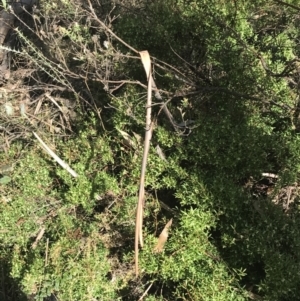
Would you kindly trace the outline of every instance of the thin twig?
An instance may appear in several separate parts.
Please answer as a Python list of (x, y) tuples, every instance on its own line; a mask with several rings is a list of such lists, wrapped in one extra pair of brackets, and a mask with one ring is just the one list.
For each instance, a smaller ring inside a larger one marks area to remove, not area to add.
[[(117, 40), (120, 42), (129, 49), (135, 53), (140, 53), (134, 48), (128, 44), (114, 33), (114, 32), (99, 19), (94, 10), (90, 0), (88, 0), (89, 5), (91, 13), (95, 20), (109, 33)], [(155, 84), (154, 80), (151, 74), (150, 73), (152, 85), (152, 88), (155, 92), (155, 98), (161, 100), (162, 100), (162, 98), (159, 92), (160, 92), (157, 88)], [(172, 66), (162, 61), (155, 59), (158, 61), (162, 63), (183, 76), (184, 76), (179, 70)], [(169, 119), (171, 114), (166, 106), (162, 106), (164, 111), (167, 115)], [(173, 117), (172, 124), (176, 129), (177, 125), (178, 124), (174, 121)], [(140, 82), (132, 82), (134, 83), (142, 85)], [(99, 80), (104, 83), (105, 81)], [(155, 63), (155, 64), (159, 66), (159, 64)], [(106, 82), (110, 82), (108, 81), (106, 81)]]
[(61, 112), (62, 113), (64, 114), (64, 111), (63, 110), (55, 100), (53, 97), (52, 98), (48, 92), (47, 93), (46, 91), (45, 96), (56, 105)]
[(152, 286), (154, 282), (155, 281), (151, 282), (151, 283), (140, 298), (139, 299), (138, 301), (142, 301), (144, 297), (145, 297)]
[(42, 140), (34, 131), (33, 133), (35, 137), (36, 137), (43, 147), (48, 154), (60, 165), (70, 173), (73, 177), (77, 177), (78, 175), (71, 167), (57, 156)]
[(99, 19), (94, 10), (90, 0), (88, 0), (90, 9), (93, 16), (98, 23), (108, 32), (116, 39), (128, 48), (134, 52), (138, 54), (139, 52), (119, 37), (109, 28)]
[(33, 244), (32, 245), (32, 249), (35, 249), (36, 248), (38, 243), (41, 239), (43, 236), (45, 232), (45, 228), (44, 226), (40, 228), (38, 232), (37, 236)]
[(278, 0), (273, 0), (276, 2), (285, 6), (288, 6), (289, 7), (297, 10), (300, 11), (300, 7), (297, 6), (289, 3)]
[(49, 243), (49, 238), (47, 238), (46, 245), (45, 261), (45, 268), (48, 264), (48, 257)]

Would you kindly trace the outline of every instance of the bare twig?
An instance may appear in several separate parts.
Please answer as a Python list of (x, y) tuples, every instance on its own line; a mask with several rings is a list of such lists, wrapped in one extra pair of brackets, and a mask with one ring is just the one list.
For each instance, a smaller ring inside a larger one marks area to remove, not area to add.
[(46, 243), (46, 247), (45, 262), (45, 266), (49, 265), (48, 264), (48, 258), (49, 244), (49, 239), (48, 237)]
[(77, 177), (78, 175), (73, 169), (56, 155), (42, 140), (34, 131), (33, 133), (35, 137), (36, 137), (43, 147), (48, 154), (53, 157), (54, 160), (65, 169), (74, 177)]
[(300, 11), (300, 7), (297, 6), (289, 3), (278, 0), (273, 0), (276, 2), (285, 6), (287, 6), (297, 10)]
[[(94, 10), (90, 0), (88, 0), (91, 13), (95, 20), (109, 33), (117, 40), (129, 49), (135, 53), (139, 53), (137, 50), (128, 44), (118, 36), (107, 26), (99, 19)], [(155, 92), (155, 98), (161, 100), (162, 100), (162, 98), (158, 89), (157, 88), (153, 78), (151, 74), (150, 73), (152, 88)], [(172, 124), (175, 128), (180, 128), (175, 121), (173, 117), (170, 119), (171, 114), (168, 109), (164, 104), (162, 107), (164, 112), (165, 112), (170, 120), (172, 120)], [(184, 77), (184, 74), (183, 74), (177, 69), (175, 67), (168, 64), (162, 61), (155, 59), (156, 60), (163, 64), (171, 69), (172, 69), (172, 71), (181, 75), (181, 77)], [(166, 69), (165, 68), (156, 63), (154, 64), (157, 65), (164, 69)], [(132, 82), (134, 83), (142, 85), (140, 82)], [(100, 81), (104, 83), (106, 82), (102, 80)], [(122, 81), (120, 82), (124, 83), (127, 81)]]
[(116, 39), (120, 42), (125, 46), (134, 52), (138, 54), (139, 52), (119, 37), (109, 28), (99, 19), (94, 10), (90, 0), (88, 0), (89, 4), (90, 10), (95, 20), (96, 21), (109, 33)]
[(147, 294), (150, 289), (152, 286), (154, 282), (154, 281), (150, 283), (150, 284), (143, 294), (139, 299), (138, 301), (142, 301)]
[(148, 88), (146, 110), (146, 126), (144, 146), (144, 151), (141, 170), (140, 182), (139, 195), (137, 209), (136, 218), (135, 241), (135, 269), (136, 275), (137, 277), (139, 272), (138, 263), (138, 243), (140, 242), (141, 248), (143, 245), (142, 227), (143, 221), (143, 212), (144, 190), (144, 185), (146, 169), (147, 161), (150, 145), (150, 141), (152, 136), (153, 126), (151, 119), (152, 89), (151, 61), (148, 51), (141, 51), (140, 54), (143, 65), (146, 72), (148, 83)]
[(36, 248), (38, 243), (41, 239), (43, 236), (45, 232), (45, 227), (41, 227), (39, 230), (38, 234), (33, 244), (32, 245), (32, 249), (35, 249)]
[(48, 99), (54, 103), (61, 112), (62, 113), (64, 114), (64, 111), (63, 110), (52, 96), (49, 96), (51, 95), (47, 92), (46, 91), (45, 95)]

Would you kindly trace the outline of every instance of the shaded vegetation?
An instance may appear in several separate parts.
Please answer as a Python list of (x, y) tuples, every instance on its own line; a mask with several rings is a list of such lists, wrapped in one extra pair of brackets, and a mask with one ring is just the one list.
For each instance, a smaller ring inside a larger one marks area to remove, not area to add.
[[(2, 151), (0, 155), (0, 246), (2, 275), (0, 292), (1, 300), (48, 300), (142, 300), (300, 300), (298, 292), (299, 283), (300, 225), (298, 188), (300, 164), (299, 116), (300, 8), (297, 1), (166, 1), (133, 1), (112, 3), (105, 1), (41, 1), (39, 9), (24, 15), (15, 34), (20, 50), (12, 50), (14, 61), (12, 76), (1, 86), (1, 127)], [(147, 167), (144, 227), (145, 244), (140, 253), (140, 277), (135, 277), (133, 256), (135, 217), (145, 126), (146, 78), (136, 50), (148, 50), (152, 58), (154, 78), (162, 99), (153, 92), (155, 125)], [(49, 147), (79, 174), (75, 179), (47, 155), (32, 135), (32, 131), (37, 131)], [(173, 222), (164, 252), (158, 254), (153, 252), (158, 235), (171, 217)], [(15, 84), (23, 69), (22, 84)], [(164, 156), (158, 154), (157, 147), (164, 152)], [(171, 116), (166, 115), (162, 102)], [(25, 102), (26, 110), (20, 110)]]

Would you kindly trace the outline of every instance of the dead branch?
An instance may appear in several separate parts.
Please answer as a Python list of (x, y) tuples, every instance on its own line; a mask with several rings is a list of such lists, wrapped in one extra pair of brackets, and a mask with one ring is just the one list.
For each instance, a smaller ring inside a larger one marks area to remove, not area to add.
[(140, 54), (143, 65), (146, 72), (148, 83), (148, 88), (146, 110), (146, 126), (144, 146), (144, 151), (142, 163), (140, 180), (139, 195), (136, 216), (135, 242), (135, 270), (137, 277), (139, 272), (138, 263), (138, 243), (139, 241), (142, 248), (143, 246), (142, 226), (143, 224), (143, 213), (144, 191), (144, 187), (146, 168), (148, 155), (150, 146), (150, 142), (152, 135), (153, 128), (153, 124), (151, 120), (151, 115), (152, 107), (151, 109), (152, 101), (152, 83), (151, 66), (151, 62), (150, 57), (148, 51), (141, 51)]

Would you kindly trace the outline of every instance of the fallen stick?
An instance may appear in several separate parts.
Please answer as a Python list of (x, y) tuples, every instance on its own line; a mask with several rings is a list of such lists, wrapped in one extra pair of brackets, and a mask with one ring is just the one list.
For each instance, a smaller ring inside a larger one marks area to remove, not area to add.
[(62, 167), (70, 173), (73, 177), (77, 177), (78, 175), (71, 167), (57, 156), (42, 140), (34, 131), (33, 133), (35, 137), (36, 137), (43, 147), (46, 152)]

